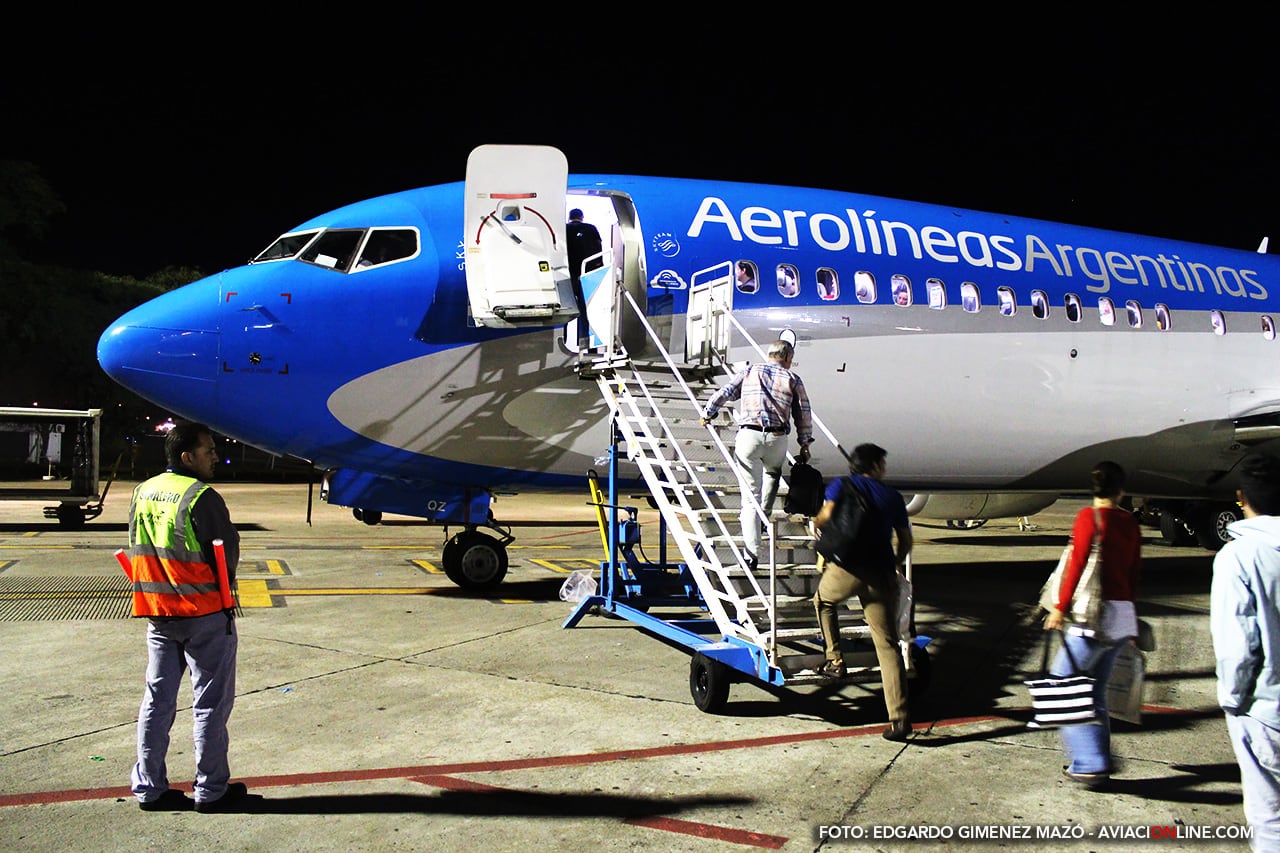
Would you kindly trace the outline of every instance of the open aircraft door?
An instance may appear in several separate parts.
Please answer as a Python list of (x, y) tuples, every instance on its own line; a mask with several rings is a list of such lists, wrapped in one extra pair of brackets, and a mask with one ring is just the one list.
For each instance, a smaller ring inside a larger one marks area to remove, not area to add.
[(474, 149), (468, 157), (465, 188), (465, 214), (466, 276), (472, 321), (478, 326), (506, 328), (542, 327), (563, 324), (577, 314), (568, 273), (565, 243), (565, 217), (568, 168), (564, 153), (550, 146), (486, 145)]
[(719, 356), (720, 360), (727, 363), (731, 329), (727, 314), (731, 311), (734, 288), (734, 263), (727, 261), (721, 264), (694, 273), (691, 280), (686, 318), (685, 351), (685, 361), (709, 362), (713, 352)]

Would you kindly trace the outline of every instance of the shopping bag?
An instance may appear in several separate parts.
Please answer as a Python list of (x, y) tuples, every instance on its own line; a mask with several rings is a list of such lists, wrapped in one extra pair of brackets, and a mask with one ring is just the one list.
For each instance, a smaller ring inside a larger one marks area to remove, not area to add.
[(1042, 667), (1046, 674), (1042, 677), (1024, 682), (1030, 694), (1033, 710), (1033, 719), (1027, 723), (1029, 728), (1046, 729), (1072, 725), (1100, 724), (1094, 696), (1095, 678), (1081, 671), (1067, 650), (1074, 674), (1066, 676), (1048, 675), (1048, 650), (1051, 634), (1046, 634), (1046, 639)]
[(1125, 641), (1115, 660), (1107, 685), (1107, 704), (1110, 717), (1137, 725), (1141, 725), (1141, 715), (1143, 703), (1143, 692), (1145, 676), (1145, 657), (1140, 649), (1131, 643)]

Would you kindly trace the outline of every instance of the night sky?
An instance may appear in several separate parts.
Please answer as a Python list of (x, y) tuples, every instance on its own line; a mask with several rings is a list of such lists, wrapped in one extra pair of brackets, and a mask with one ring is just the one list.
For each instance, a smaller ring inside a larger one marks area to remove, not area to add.
[[(565, 150), (572, 171), (699, 177), (838, 189), (1250, 249), (1265, 236), (1280, 237), (1280, 121), (1276, 117), (1277, 75), (1265, 52), (1249, 47), (1249, 32), (1270, 30), (1262, 21), (1216, 22), (1225, 34), (1188, 19), (1178, 35), (1116, 31), (1112, 22), (1084, 22), (1068, 33), (1027, 25), (978, 37), (945, 31), (925, 41), (910, 30), (829, 31), (821, 21), (737, 37), (674, 26), (576, 33), (551, 44), (525, 39), (519, 26), (410, 33), (375, 50), (345, 53), (335, 44), (285, 51), (279, 34), (244, 27), (235, 45), (170, 36), (124, 42), (81, 32), (38, 61), (12, 53), (3, 60), (6, 84), (0, 157), (34, 162), (66, 206), (33, 259), (139, 277), (173, 264), (210, 272), (241, 263), (298, 223), (338, 206), (380, 194), (463, 178), (468, 151), (483, 143), (550, 144)], [(469, 69), (455, 53), (460, 45), (476, 52)], [(603, 38), (614, 50), (583, 50)]]

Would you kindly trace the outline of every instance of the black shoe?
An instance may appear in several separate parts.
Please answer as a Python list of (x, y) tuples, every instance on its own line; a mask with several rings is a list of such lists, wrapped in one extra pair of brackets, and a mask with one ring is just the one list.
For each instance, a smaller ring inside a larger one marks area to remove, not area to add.
[(911, 723), (904, 720), (892, 722), (890, 726), (883, 731), (882, 736), (885, 740), (893, 742), (906, 742), (913, 729)]
[(747, 569), (752, 572), (756, 571), (758, 567), (758, 558), (754, 555), (748, 552), (747, 551), (745, 558)]
[(847, 669), (843, 661), (826, 661), (817, 671), (818, 675), (823, 678), (832, 680), (843, 679), (847, 677)]
[(139, 808), (144, 811), (190, 811), (195, 804), (181, 791), (169, 788), (154, 800), (146, 802), (139, 801)]
[(235, 811), (240, 804), (245, 800), (248, 794), (246, 784), (242, 782), (233, 782), (228, 785), (223, 795), (215, 800), (195, 803), (195, 811), (202, 813), (223, 813)]

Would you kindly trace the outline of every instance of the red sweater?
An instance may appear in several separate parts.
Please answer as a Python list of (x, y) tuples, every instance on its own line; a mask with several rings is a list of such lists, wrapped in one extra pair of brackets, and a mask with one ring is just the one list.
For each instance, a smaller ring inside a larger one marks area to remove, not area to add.
[[(1102, 599), (1134, 601), (1138, 589), (1141, 565), (1141, 539), (1140, 526), (1131, 512), (1115, 508), (1099, 508), (1102, 523)], [(1095, 531), (1094, 507), (1084, 507), (1077, 515), (1072, 529), (1073, 551), (1063, 576), (1058, 609), (1064, 612), (1070, 611), (1070, 603), (1089, 555)]]

